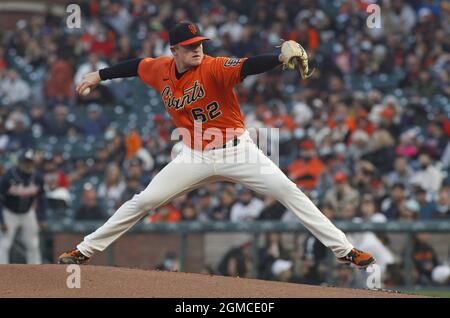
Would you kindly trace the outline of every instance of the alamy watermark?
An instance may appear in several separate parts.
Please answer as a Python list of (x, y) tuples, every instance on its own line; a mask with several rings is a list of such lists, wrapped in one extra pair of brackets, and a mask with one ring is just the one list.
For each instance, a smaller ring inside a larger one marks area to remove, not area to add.
[(367, 27), (371, 29), (378, 28), (378, 29), (382, 27), (381, 24), (381, 9), (379, 5), (375, 4), (371, 4), (367, 6), (366, 11), (366, 12), (371, 14), (367, 17), (366, 22)]
[(81, 9), (79, 5), (77, 4), (69, 4), (66, 8), (66, 13), (70, 14), (66, 17), (66, 27), (70, 29), (81, 28)]
[(217, 128), (211, 128), (203, 129), (201, 122), (195, 122), (193, 131), (186, 128), (178, 128), (174, 129), (171, 135), (171, 141), (181, 141), (172, 148), (171, 157), (181, 163), (203, 163), (208, 162), (213, 163), (236, 164), (257, 164), (261, 174), (271, 174), (275, 173), (279, 164), (279, 128), (258, 128), (260, 129), (249, 128), (245, 130), (241, 128), (226, 128), (225, 131)]
[(367, 288), (375, 290), (377, 290), (381, 289), (381, 267), (377, 264), (372, 264), (366, 268), (366, 272), (370, 274), (368, 276), (366, 279), (366, 284)]
[(67, 266), (66, 271), (70, 275), (67, 277), (66, 284), (67, 288), (72, 289), (77, 289), (81, 288), (81, 269), (79, 265), (74, 264), (72, 265)]

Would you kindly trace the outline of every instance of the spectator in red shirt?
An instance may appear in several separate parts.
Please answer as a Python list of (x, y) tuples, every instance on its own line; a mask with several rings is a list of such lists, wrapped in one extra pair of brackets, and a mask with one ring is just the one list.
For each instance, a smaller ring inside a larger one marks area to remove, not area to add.
[(72, 98), (74, 94), (73, 85), (73, 76), (74, 76), (72, 68), (70, 64), (67, 60), (61, 58), (54, 55), (49, 58), (49, 66), (50, 68), (45, 86), (45, 94), (49, 99), (49, 103), (66, 103)]

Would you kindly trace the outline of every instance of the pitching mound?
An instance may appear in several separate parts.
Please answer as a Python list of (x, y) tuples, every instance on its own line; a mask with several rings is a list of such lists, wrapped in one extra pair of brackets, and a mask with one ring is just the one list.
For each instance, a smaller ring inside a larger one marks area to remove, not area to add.
[(150, 271), (135, 269), (95, 266), (81, 266), (81, 284), (80, 288), (71, 289), (66, 286), (70, 274), (65, 265), (0, 265), (0, 297), (146, 297), (189, 298), (193, 297), (206, 298), (280, 298), (319, 297), (349, 297), (353, 298), (382, 297), (415, 297), (410, 295), (363, 290), (323, 287), (256, 280), (186, 273), (181, 273)]

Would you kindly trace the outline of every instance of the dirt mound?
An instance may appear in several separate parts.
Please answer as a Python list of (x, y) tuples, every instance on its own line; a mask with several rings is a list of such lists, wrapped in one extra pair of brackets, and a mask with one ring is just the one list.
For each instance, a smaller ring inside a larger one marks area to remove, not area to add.
[(146, 297), (189, 298), (193, 297), (206, 298), (275, 298), (324, 297), (350, 297), (354, 298), (381, 297), (414, 297), (410, 295), (374, 291), (324, 287), (274, 282), (250, 279), (235, 278), (187, 273), (149, 271), (137, 269), (96, 266), (80, 266), (80, 288), (69, 289), (66, 282), (77, 283), (69, 277), (74, 272), (68, 272), (68, 267), (63, 265), (0, 265), (0, 297)]

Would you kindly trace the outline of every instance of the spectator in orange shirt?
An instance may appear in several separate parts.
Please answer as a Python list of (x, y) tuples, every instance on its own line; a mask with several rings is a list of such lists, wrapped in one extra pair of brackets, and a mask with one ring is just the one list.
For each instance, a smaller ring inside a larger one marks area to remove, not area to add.
[(285, 107), (281, 104), (283, 102), (281, 101), (274, 101), (271, 108), (271, 116), (266, 118), (265, 121), (266, 126), (272, 127), (279, 128), (281, 129), (286, 128), (291, 132), (295, 129), (295, 124), (293, 120), (286, 111)]
[(151, 223), (162, 222), (171, 223), (175, 223), (180, 221), (182, 216), (179, 210), (178, 210), (171, 204), (167, 204), (157, 209), (157, 211), (148, 218), (149, 222)]
[(312, 140), (304, 140), (300, 145), (300, 159), (295, 161), (289, 166), (288, 171), (290, 179), (294, 181), (297, 185), (303, 189), (307, 190), (311, 190), (315, 189), (318, 181), (321, 174), (325, 168), (325, 166), (321, 160), (317, 156), (314, 143)]

